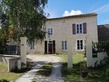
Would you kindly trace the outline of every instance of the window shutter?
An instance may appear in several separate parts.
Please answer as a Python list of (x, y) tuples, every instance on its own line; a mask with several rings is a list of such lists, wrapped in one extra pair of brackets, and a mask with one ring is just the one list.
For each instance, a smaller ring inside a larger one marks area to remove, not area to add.
[(76, 29), (75, 24), (72, 24), (72, 30), (73, 34), (76, 34)]
[(47, 41), (45, 41), (45, 47), (44, 45), (45, 49), (45, 54), (47, 54)]
[(53, 54), (55, 54), (55, 40), (53, 40)]
[(86, 23), (83, 23), (83, 33), (86, 34), (87, 32), (87, 27)]

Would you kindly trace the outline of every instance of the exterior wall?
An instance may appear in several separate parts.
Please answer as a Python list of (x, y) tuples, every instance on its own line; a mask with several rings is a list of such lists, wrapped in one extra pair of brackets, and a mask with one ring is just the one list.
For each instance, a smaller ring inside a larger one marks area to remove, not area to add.
[[(46, 39), (44, 40), (48, 41), (51, 40), (55, 40), (56, 42), (56, 53), (63, 53), (63, 52), (67, 53), (67, 51), (62, 51), (61, 47), (62, 45), (61, 41), (62, 42), (63, 41), (67, 41), (67, 43), (71, 43), (70, 44), (71, 45), (67, 47), (70, 47), (72, 51), (70, 52), (74, 53), (78, 52), (76, 50), (76, 40), (80, 39), (85, 40), (86, 40), (86, 36), (91, 36), (93, 41), (96, 42), (98, 42), (98, 38), (97, 27), (97, 21), (96, 16), (86, 16), (88, 17), (83, 17), (67, 18), (59, 19), (55, 19), (51, 20), (53, 19), (47, 21), (46, 24), (46, 30), (47, 32), (47, 28), (53, 28), (53, 36), (52, 34), (49, 38), (47, 34), (46, 35)], [(87, 23), (87, 34), (73, 34), (72, 31), (72, 24), (73, 24), (76, 23)], [(66, 44), (68, 45), (70, 45), (68, 44)]]
[[(95, 65), (99, 65), (102, 60), (107, 56), (106, 52), (93, 53), (92, 48), (92, 38), (89, 36), (87, 36), (86, 41), (86, 51), (87, 63), (87, 67), (95, 67)], [(94, 54), (96, 54), (96, 57), (93, 57)], [(103, 62), (102, 61), (102, 63), (103, 63)]]
[[(92, 58), (88, 61), (93, 60), (91, 62), (91, 66), (94, 67), (96, 62), (98, 66), (100, 63), (107, 55), (105, 52), (99, 52), (101, 53), (97, 53), (97, 58)], [(92, 54), (93, 54), (93, 53), (92, 52)]]
[(29, 44), (27, 43), (28, 44), (27, 47), (27, 53), (30, 54), (43, 54), (44, 52), (44, 41), (38, 41), (40, 40), (36, 41), (35, 41), (34, 45), (34, 49), (31, 49)]

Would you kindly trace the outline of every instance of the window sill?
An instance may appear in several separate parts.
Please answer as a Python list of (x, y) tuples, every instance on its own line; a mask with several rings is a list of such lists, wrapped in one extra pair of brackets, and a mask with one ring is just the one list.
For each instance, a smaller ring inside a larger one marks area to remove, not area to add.
[(67, 50), (60, 50), (63, 51), (69, 51)]
[(76, 48), (76, 51), (85, 51), (83, 50), (77, 50)]

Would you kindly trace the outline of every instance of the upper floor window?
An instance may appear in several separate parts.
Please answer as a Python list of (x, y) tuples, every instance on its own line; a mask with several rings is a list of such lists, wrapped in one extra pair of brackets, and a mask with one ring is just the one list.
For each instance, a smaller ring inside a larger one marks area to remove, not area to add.
[(86, 23), (83, 23), (79, 24), (72, 24), (72, 30), (73, 34), (86, 34), (87, 32), (87, 28)]
[(62, 41), (62, 50), (67, 50), (67, 41)]
[(52, 35), (53, 33), (53, 29), (52, 28), (48, 28), (48, 35)]
[(76, 33), (83, 33), (83, 24), (77, 24), (76, 27)]

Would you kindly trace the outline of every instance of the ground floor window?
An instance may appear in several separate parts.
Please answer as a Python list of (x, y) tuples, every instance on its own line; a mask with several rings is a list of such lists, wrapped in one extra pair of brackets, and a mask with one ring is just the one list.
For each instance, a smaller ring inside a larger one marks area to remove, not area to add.
[(84, 50), (84, 41), (82, 40), (77, 40), (76, 46), (77, 48), (76, 49), (81, 51)]
[(62, 50), (67, 50), (67, 41), (62, 41)]

